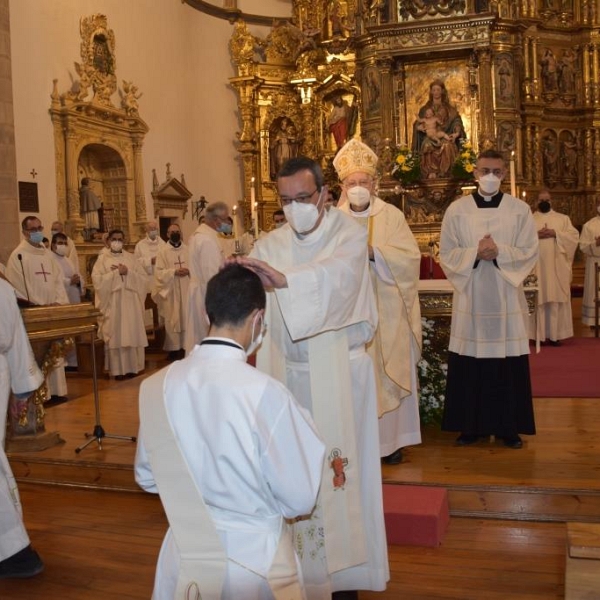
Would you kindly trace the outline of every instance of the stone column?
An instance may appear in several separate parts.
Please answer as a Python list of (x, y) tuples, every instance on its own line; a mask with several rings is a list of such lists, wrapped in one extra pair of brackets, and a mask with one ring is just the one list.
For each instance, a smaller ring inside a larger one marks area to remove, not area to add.
[(15, 144), (14, 127), (12, 81), (10, 28), (9, 13), (9, 0), (0, 0), (0, 213), (2, 217), (0, 221), (0, 262), (5, 264), (11, 252), (20, 243), (20, 233)]

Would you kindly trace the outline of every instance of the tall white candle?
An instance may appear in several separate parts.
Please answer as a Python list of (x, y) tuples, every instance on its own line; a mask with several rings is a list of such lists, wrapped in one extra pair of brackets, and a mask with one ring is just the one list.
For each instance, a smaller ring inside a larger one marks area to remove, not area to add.
[(514, 149), (511, 153), (510, 164), (510, 175), (511, 195), (515, 198), (517, 193), (516, 190), (516, 185), (515, 162), (515, 154)]
[(239, 240), (238, 229), (237, 209), (237, 205), (234, 205), (232, 210), (233, 230), (234, 240)]
[(254, 229), (254, 236), (256, 240), (258, 237), (258, 215), (256, 198), (255, 185), (255, 179), (256, 178), (252, 177), (251, 182), (251, 212)]

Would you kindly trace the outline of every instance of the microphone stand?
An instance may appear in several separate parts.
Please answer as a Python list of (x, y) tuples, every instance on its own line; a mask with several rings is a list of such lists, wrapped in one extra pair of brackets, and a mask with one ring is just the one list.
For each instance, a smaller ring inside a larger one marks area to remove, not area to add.
[(18, 260), (19, 260), (22, 272), (24, 285), (27, 298), (27, 300), (30, 304), (30, 299), (27, 286), (25, 274), (24, 270), (22, 254), (20, 252), (17, 256)]

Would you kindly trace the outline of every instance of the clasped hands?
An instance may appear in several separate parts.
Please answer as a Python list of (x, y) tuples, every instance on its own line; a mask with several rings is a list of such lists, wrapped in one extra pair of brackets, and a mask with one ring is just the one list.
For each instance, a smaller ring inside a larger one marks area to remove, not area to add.
[(555, 238), (556, 237), (556, 233), (554, 229), (551, 229), (545, 226), (543, 228), (538, 231), (538, 238), (541, 239)]
[(491, 234), (486, 234), (478, 243), (477, 255), (477, 259), (482, 260), (491, 261), (497, 258), (498, 254), (498, 248), (493, 239)]
[(119, 274), (122, 276), (127, 274), (128, 273), (128, 269), (126, 265), (121, 263), (117, 264), (119, 265), (111, 265), (111, 270), (118, 270)]

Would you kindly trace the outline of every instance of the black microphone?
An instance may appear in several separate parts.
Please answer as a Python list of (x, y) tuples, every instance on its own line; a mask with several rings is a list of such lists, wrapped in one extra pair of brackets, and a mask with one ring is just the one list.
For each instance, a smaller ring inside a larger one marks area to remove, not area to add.
[(27, 287), (25, 274), (23, 264), (22, 255), (19, 253), (17, 257), (20, 263), (22, 272), (25, 289), (28, 302), (30, 302), (30, 299)]

